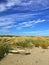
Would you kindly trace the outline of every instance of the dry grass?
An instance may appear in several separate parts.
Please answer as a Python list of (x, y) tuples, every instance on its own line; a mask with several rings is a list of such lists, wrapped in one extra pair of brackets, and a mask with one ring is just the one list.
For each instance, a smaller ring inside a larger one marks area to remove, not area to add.
[[(35, 47), (38, 47), (41, 46), (42, 48), (44, 48), (44, 49), (47, 48), (49, 46), (49, 37), (40, 37), (41, 36), (29, 37), (29, 36), (28, 37), (27, 36), (18, 36), (17, 38), (16, 36), (8, 37), (7, 36), (4, 37), (4, 36), (3, 37), (0, 37), (0, 42), (2, 42), (2, 43), (8, 43), (12, 45), (15, 45), (16, 44), (19, 43), (20, 47), (21, 45), (26, 46), (27, 44), (28, 43), (29, 46), (29, 43), (32, 43)], [(29, 41), (29, 42), (26, 42)], [(28, 40), (26, 41), (26, 40)], [(23, 45), (24, 44), (24, 45)]]

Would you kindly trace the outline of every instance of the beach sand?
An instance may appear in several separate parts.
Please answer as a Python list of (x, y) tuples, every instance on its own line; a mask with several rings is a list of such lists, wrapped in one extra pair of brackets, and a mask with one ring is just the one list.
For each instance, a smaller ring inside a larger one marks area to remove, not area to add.
[(32, 53), (29, 55), (17, 54), (8, 54), (5, 58), (0, 61), (0, 65), (49, 65), (49, 49), (43, 49), (39, 47), (40, 48), (35, 47), (31, 49), (27, 49)]

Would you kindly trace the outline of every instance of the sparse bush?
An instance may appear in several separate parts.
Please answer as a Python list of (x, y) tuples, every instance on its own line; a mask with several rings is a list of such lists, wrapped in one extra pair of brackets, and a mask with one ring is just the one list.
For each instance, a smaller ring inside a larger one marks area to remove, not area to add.
[(0, 59), (1, 59), (6, 55), (4, 54), (8, 54), (8, 53), (10, 49), (10, 48), (9, 44), (6, 44), (0, 43)]
[(44, 49), (47, 49), (48, 47), (48, 43), (45, 41), (43, 41), (40, 46)]
[(39, 43), (35, 43), (35, 47), (39, 47)]
[(39, 42), (40, 44), (39, 40), (31, 40), (31, 43), (34, 44), (35, 47), (39, 47)]
[(24, 40), (26, 41), (17, 42), (16, 45), (19, 46), (24, 47), (22, 48), (27, 48), (30, 47), (28, 48), (32, 47), (32, 42), (31, 44), (30, 40)]
[(48, 48), (49, 44), (47, 40), (43, 39), (45, 40), (40, 39), (42, 40), (39, 39), (37, 40), (31, 40), (32, 44), (34, 44), (35, 47), (39, 47), (40, 46), (45, 49)]

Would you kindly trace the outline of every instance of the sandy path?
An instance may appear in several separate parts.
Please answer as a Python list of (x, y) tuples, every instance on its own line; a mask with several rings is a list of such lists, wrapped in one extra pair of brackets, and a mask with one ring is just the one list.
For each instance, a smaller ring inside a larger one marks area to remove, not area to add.
[(0, 65), (49, 65), (49, 49), (44, 49), (38, 48), (34, 48), (30, 50), (31, 52), (31, 54), (29, 55), (23, 55), (19, 54), (9, 55), (5, 57), (1, 62), (0, 60)]

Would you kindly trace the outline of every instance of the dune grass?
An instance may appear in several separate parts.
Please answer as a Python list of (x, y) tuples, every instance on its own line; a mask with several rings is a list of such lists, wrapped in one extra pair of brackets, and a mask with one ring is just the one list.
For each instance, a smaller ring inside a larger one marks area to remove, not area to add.
[(49, 45), (49, 37), (0, 37), (0, 59), (4, 57), (5, 53), (8, 54), (9, 50), (13, 47), (11, 46), (15, 46), (17, 48), (18, 47), (23, 48), (27, 48), (40, 47), (44, 49), (47, 49)]
[(18, 42), (17, 41), (16, 46), (21, 46), (23, 48), (32, 48), (32, 44), (30, 40), (26, 40), (24, 41)]
[(20, 37), (18, 36), (19, 37), (14, 36), (12, 37), (0, 37), (0, 42), (2, 43), (6, 43), (7, 44), (19, 46), (24, 48), (27, 47), (25, 48), (32, 47), (33, 47), (34, 44), (35, 47), (39, 47), (40, 46), (44, 49), (48, 48), (49, 44), (49, 37), (36, 37), (38, 36), (33, 37), (21, 36)]

